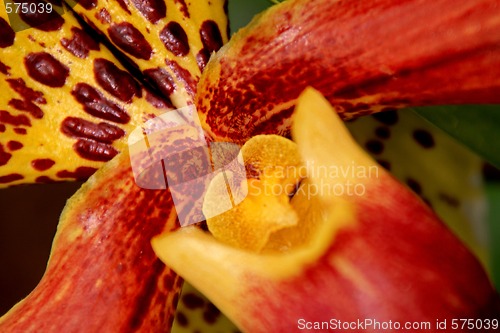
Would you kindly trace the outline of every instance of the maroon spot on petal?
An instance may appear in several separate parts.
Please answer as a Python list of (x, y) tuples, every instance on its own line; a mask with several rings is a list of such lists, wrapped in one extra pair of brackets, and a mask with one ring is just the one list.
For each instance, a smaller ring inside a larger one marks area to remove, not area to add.
[(428, 131), (420, 129), (413, 131), (413, 137), (419, 145), (426, 149), (434, 147), (435, 143), (433, 136)]
[(0, 48), (5, 48), (10, 46), (13, 45), (15, 37), (15, 33), (7, 21), (5, 21), (1, 16), (0, 18)]
[(36, 160), (32, 160), (31, 164), (34, 169), (40, 171), (44, 171), (50, 169), (55, 163), (56, 162), (51, 159), (34, 159)]
[(163, 283), (165, 291), (166, 290), (172, 290), (176, 281), (177, 277), (173, 272), (169, 272), (171, 273), (165, 275)]
[(391, 108), (387, 108), (382, 112), (380, 112), (372, 115), (376, 120), (386, 125), (394, 125), (398, 122), (399, 118), (396, 109)]
[(72, 117), (68, 117), (63, 120), (61, 127), (61, 131), (68, 136), (72, 137), (81, 138), (86, 138), (95, 140), (101, 142), (107, 143), (111, 143), (125, 135), (125, 131), (120, 128), (110, 124), (106, 123), (102, 123), (96, 124), (92, 122), (80, 118)]
[(208, 21), (204, 21), (200, 29), (200, 37), (203, 45), (205, 49), (207, 49), (210, 53), (218, 51), (222, 47), (223, 43), (221, 33), (218, 26), (215, 22), (211, 20), (206, 20)]
[(44, 113), (43, 112), (38, 106), (30, 101), (24, 100), (15, 99), (11, 99), (8, 104), (10, 106), (20, 111), (25, 111), (30, 113), (34, 118), (39, 119), (43, 118)]
[(119, 123), (125, 124), (130, 121), (130, 117), (127, 112), (114, 103), (106, 99), (101, 93), (91, 86), (85, 83), (78, 83), (71, 92), (78, 102), (83, 105), (85, 112), (99, 118)]
[(174, 21), (170, 21), (161, 31), (160, 34), (160, 38), (167, 50), (168, 50), (177, 56), (184, 56), (188, 54), (190, 49), (189, 44), (188, 37), (186, 33), (180, 24)]
[(84, 180), (88, 178), (98, 170), (96, 168), (88, 167), (79, 167), (74, 171), (64, 170), (57, 172), (56, 176), (60, 178), (73, 178), (77, 180)]
[(1, 73), (8, 76), (9, 74), (10, 76), (9, 70), (12, 68), (6, 65), (2, 62), (0, 60), (0, 73)]
[[(159, 109), (172, 109), (174, 108), (173, 104), (169, 98), (167, 97), (160, 96), (149, 90), (147, 90), (146, 93), (146, 101), (156, 108)], [(150, 118), (150, 119), (154, 118), (154, 116)]]
[(377, 160), (377, 163), (381, 165), (384, 168), (389, 171), (391, 170), (391, 163), (385, 160), (379, 160), (381, 159)]
[(0, 166), (6, 165), (12, 156), (13, 155), (5, 151), (3, 146), (4, 145), (0, 144)]
[(150, 22), (155, 23), (166, 16), (166, 6), (164, 0), (132, 0), (134, 5), (144, 17), (150, 21)]
[(36, 103), (45, 104), (46, 104), (46, 101), (42, 92), (34, 90), (29, 87), (27, 87), (25, 82), (23, 79), (19, 78), (17, 79), (7, 79), (6, 81), (9, 83), (10, 87), (26, 100), (32, 101)]
[(2, 124), (0, 124), (0, 133), (2, 133), (6, 131), (6, 126)]
[(14, 128), (14, 132), (17, 134), (21, 135), (25, 135), (27, 134), (27, 130), (23, 128)]
[(366, 142), (365, 146), (369, 152), (377, 155), (382, 153), (384, 149), (384, 147), (383, 143), (377, 140), (370, 140)]
[(0, 183), (4, 184), (12, 182), (23, 179), (25, 177), (20, 174), (16, 173), (12, 173), (4, 176), (0, 176)]
[(128, 72), (119, 69), (115, 64), (108, 60), (101, 58), (99, 58), (94, 61), (94, 65), (93, 69), (95, 78), (98, 84), (106, 91), (117, 98), (125, 102), (130, 103), (135, 95), (141, 98), (142, 94), (141, 88), (138, 83)]
[(90, 139), (80, 139), (72, 146), (77, 153), (77, 154), (83, 158), (94, 161), (98, 161), (105, 162), (110, 160), (119, 153), (114, 147), (109, 144), (95, 141)]
[(214, 324), (217, 320), (217, 319), (220, 315), (220, 310), (217, 308), (210, 302), (209, 302), (207, 306), (207, 307), (203, 313), (203, 318), (206, 322), (210, 324)]
[(45, 184), (49, 183), (53, 183), (57, 182), (57, 181), (47, 176), (40, 176), (35, 179), (36, 184), (37, 183)]
[(101, 8), (95, 15), (95, 18), (99, 20), (102, 24), (108, 24), (111, 22), (111, 18), (110, 14), (105, 8)]
[(175, 88), (175, 83), (172, 77), (165, 69), (161, 68), (156, 68), (154, 69), (148, 69), (144, 71), (144, 74), (150, 83), (151, 83), (159, 89), (162, 94), (168, 97), (174, 92)]
[(24, 13), (21, 10), (19, 13), (20, 18), (26, 23), (32, 27), (44, 31), (56, 31), (61, 28), (65, 21), (54, 9), (51, 12), (43, 10), (38, 10), (38, 4), (41, 2), (38, 0), (19, 0), (18, 2), (25, 4), (27, 4), (29, 9), (31, 4), (37, 6), (37, 10), (29, 10)]
[(192, 96), (194, 96), (196, 89), (197, 83), (197, 79), (193, 77), (191, 73), (186, 69), (179, 65), (176, 61), (166, 60), (165, 62), (167, 66), (171, 69), (175, 77), (176, 77), (184, 82), (186, 91)]
[(439, 193), (438, 195), (439, 199), (450, 206), (454, 208), (458, 208), (460, 206), (460, 202), (457, 198), (447, 194), (443, 193)]
[(126, 22), (122, 22), (117, 24), (112, 24), (108, 29), (108, 31), (111, 41), (115, 44), (121, 49), (127, 53), (137, 58), (147, 60), (151, 59), (152, 52), (152, 48), (140, 31), (136, 28), (130, 23)]
[(422, 188), (419, 182), (415, 180), (412, 178), (407, 178), (406, 183), (415, 193), (419, 195), (422, 194)]
[(200, 70), (203, 71), (207, 64), (210, 58), (211, 54), (204, 48), (200, 50), (196, 56), (196, 58), (197, 64)]
[(176, 314), (176, 319), (178, 324), (182, 327), (186, 327), (189, 325), (189, 321), (186, 315), (180, 311), (177, 311)]
[(97, 0), (76, 0), (82, 7), (88, 10), (89, 10), (97, 6)]
[(182, 13), (186, 18), (190, 18), (190, 15), (187, 4), (186, 4), (185, 0), (175, 0), (175, 4), (176, 3), (180, 5), (180, 9)]
[(64, 85), (69, 74), (69, 69), (51, 55), (45, 52), (41, 52), (37, 53), (31, 53), (26, 56), (24, 60), (25, 66), (30, 77), (43, 84), (52, 87), (61, 87)]
[(117, 0), (117, 1), (121, 8), (127, 12), (128, 14), (132, 14), (131, 13), (128, 7), (128, 0)]
[(61, 45), (67, 50), (75, 56), (83, 59), (87, 57), (91, 49), (92, 50), (99, 50), (100, 48), (99, 43), (93, 38), (80, 28), (74, 27), (71, 30), (73, 34), (72, 38), (70, 39), (63, 38), (61, 41)]
[(182, 301), (184, 304), (188, 309), (193, 309), (202, 308), (205, 304), (205, 300), (199, 296), (193, 293), (187, 293), (182, 296)]
[(206, 20), (202, 25), (200, 29), (200, 36), (203, 46), (204, 46), (196, 56), (198, 67), (199, 65), (200, 70), (203, 70), (209, 60), (212, 53), (218, 51), (223, 44), (221, 33), (218, 26), (215, 22), (211, 20)]
[(391, 134), (389, 127), (382, 126), (375, 128), (375, 134), (378, 138), (382, 139), (386, 139), (390, 138)]
[(27, 116), (23, 115), (14, 116), (7, 111), (3, 110), (0, 110), (0, 122), (5, 124), (9, 124), (15, 126), (31, 126), (31, 124), (30, 120)]
[(17, 141), (12, 140), (7, 142), (7, 148), (11, 151), (15, 151), (20, 149), (24, 146), (23, 145), (22, 143)]

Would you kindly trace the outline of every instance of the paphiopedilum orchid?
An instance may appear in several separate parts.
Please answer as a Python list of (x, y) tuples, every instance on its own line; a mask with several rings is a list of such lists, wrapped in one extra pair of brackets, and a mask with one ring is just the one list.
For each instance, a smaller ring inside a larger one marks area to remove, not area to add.
[[(63, 212), (46, 274), (36, 289), (0, 320), (1, 331), (168, 331), (171, 327), (181, 281), (173, 271), (162, 264), (150, 246), (152, 237), (178, 228), (173, 201), (168, 190), (147, 190), (137, 186), (125, 146), (126, 135), (160, 113), (187, 105), (196, 105), (208, 140), (242, 143), (257, 134), (279, 134), (288, 136), (295, 104), (300, 93), (309, 85), (318, 89), (345, 119), (412, 105), (464, 103), (498, 103), (500, 99), (499, 64), (500, 18), (496, 11), (499, 1), (404, 1), (340, 2), (324, 1), (288, 1), (273, 8), (239, 33), (206, 64), (211, 54), (227, 41), (226, 3), (222, 1), (188, 3), (184, 1), (117, 1), (79, 0), (74, 11), (113, 44), (156, 90), (151, 92), (120, 65), (106, 47), (88, 35), (70, 13), (43, 21), (38, 15), (21, 15), (21, 20), (36, 27), (25, 31), (14, 31), (3, 8), (1, 22), (1, 83), (7, 93), (1, 101), (1, 182), (8, 185), (86, 177), (100, 168), (71, 199)], [(494, 293), (478, 263), (440, 225), (428, 240), (432, 244), (452, 244), (448, 250), (459, 249), (463, 255), (454, 255), (447, 278), (462, 264), (472, 268), (467, 277), (478, 284), (477, 302), (454, 312), (441, 303), (437, 305), (444, 319), (456, 314), (478, 316), (494, 310)], [(326, 210), (327, 219), (357, 221), (357, 217), (346, 204), (335, 211)], [(267, 326), (256, 320), (256, 326), (237, 319), (234, 311), (245, 311), (227, 302), (221, 305), (243, 329), (254, 330)], [(378, 188), (369, 199), (382, 202), (377, 208), (382, 219), (389, 213), (382, 203), (392, 195)], [(189, 272), (164, 255), (165, 243), (157, 250), (173, 267), (196, 283), (196, 268)], [(394, 185), (409, 202), (406, 208), (416, 206), (427, 215), (431, 212), (399, 186)], [(186, 239), (202, 246), (203, 242), (186, 229), (171, 239)], [(254, 243), (236, 242), (244, 247), (265, 246), (263, 234), (256, 234)], [(463, 281), (457, 278), (458, 299), (470, 292)], [(266, 212), (258, 196), (255, 204), (241, 203), (258, 212)], [(165, 139), (182, 146), (184, 137), (165, 133)], [(288, 296), (306, 304), (308, 300), (288, 288)], [(421, 243), (409, 239), (410, 248), (425, 252)], [(389, 316), (395, 305), (393, 297), (384, 304)], [(350, 307), (352, 299), (346, 298), (346, 303), (331, 303), (332, 307)], [(394, 287), (395, 280), (381, 276), (380, 282)], [(312, 207), (309, 214), (313, 216), (324, 209)], [(327, 246), (328, 242), (319, 240), (313, 247)], [(354, 145), (347, 145), (353, 151), (344, 153), (358, 154)], [(285, 232), (282, 241), (296, 236)], [(299, 214), (292, 222), (297, 223), (304, 217)], [(204, 290), (218, 302), (218, 295)], [(370, 274), (370, 268), (364, 268), (360, 274)], [(252, 268), (251, 261), (240, 269)], [(297, 261), (294, 270), (304, 267)]]

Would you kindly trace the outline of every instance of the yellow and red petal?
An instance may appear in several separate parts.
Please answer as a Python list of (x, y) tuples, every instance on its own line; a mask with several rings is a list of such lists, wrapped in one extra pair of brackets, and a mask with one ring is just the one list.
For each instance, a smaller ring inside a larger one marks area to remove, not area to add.
[[(329, 321), (332, 317), (343, 322), (371, 319), (381, 322), (422, 322), (458, 318), (495, 318), (500, 312), (499, 299), (479, 261), (467, 249), (439, 220), (426, 204), (381, 168), (364, 152), (358, 147), (325, 99), (312, 89), (301, 94), (294, 119), (293, 136), (306, 163), (309, 179), (321, 189), (310, 200), (319, 202), (322, 212), (320, 221), (310, 241), (282, 253), (258, 254), (221, 243), (212, 236), (193, 228), (183, 228), (175, 232), (163, 234), (153, 240), (153, 248), (162, 260), (206, 295), (243, 330), (254, 332), (288, 332), (297, 330), (299, 321), (316, 322)], [(325, 169), (328, 173), (318, 171)]]
[(498, 50), (500, 22), (497, 12), (498, 2), (488, 0), (459, 2), (444, 0), (430, 2), (381, 0), (373, 1), (328, 1), (290, 0), (272, 7), (232, 37), (231, 41), (210, 62), (202, 76), (196, 103), (207, 132), (213, 137), (221, 140), (242, 142), (256, 134), (287, 134), (294, 105), (300, 93), (308, 86), (315, 87), (327, 97), (344, 119), (411, 105), (455, 104), (466, 103), (500, 103), (500, 54)]

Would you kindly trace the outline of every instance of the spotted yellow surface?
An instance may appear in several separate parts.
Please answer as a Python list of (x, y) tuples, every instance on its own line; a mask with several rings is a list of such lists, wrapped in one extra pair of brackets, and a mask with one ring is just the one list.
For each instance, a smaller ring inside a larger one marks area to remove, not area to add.
[(418, 116), (409, 109), (360, 118), (347, 124), (354, 137), (359, 143), (366, 150), (393, 175), (408, 186), (433, 208), (440, 218), (476, 253), (486, 267), (488, 260), (487, 211), (482, 172), (482, 162), (480, 158), (446, 134)]
[(228, 41), (227, 0), (196, 1), (174, 0), (141, 1), (137, 0), (125, 1), (92, 0), (80, 1), (75, 5), (73, 0), (65, 0), (69, 3), (74, 5), (74, 10), (96, 29), (106, 36), (113, 44), (139, 68), (148, 79), (160, 89), (164, 95), (168, 95), (176, 107), (182, 107), (191, 102), (195, 92), (197, 82), (210, 55)]
[[(37, 182), (41, 183), (87, 177), (118, 152), (126, 148), (126, 135), (146, 120), (170, 109), (167, 102), (155, 96), (126, 72), (109, 50), (100, 43), (93, 41), (87, 55), (75, 50), (72, 46), (85, 48), (85, 43), (79, 44), (78, 38), (92, 41), (71, 13), (67, 12), (49, 29), (31, 28), (15, 32), (11, 45), (3, 45), (0, 55), (0, 133), (0, 186)], [(0, 6), (0, 16), (4, 23), (2, 28), (7, 30), (9, 20), (4, 6)], [(116, 89), (117, 80), (123, 85)], [(96, 100), (91, 94), (101, 96)]]

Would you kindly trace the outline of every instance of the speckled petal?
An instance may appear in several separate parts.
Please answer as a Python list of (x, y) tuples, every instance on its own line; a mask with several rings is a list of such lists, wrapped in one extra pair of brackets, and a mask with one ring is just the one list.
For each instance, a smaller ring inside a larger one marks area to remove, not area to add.
[(168, 100), (152, 93), (130, 75), (105, 46), (98, 42), (86, 32), (71, 13), (67, 12), (61, 25), (49, 32), (35, 28), (15, 32), (10, 28), (4, 6), (0, 6), (1, 34), (8, 28), (13, 37), (4, 43), (0, 55), (0, 162), (0, 187), (24, 183), (43, 183), (87, 178), (107, 161), (126, 148), (128, 133), (149, 119), (171, 109)]

